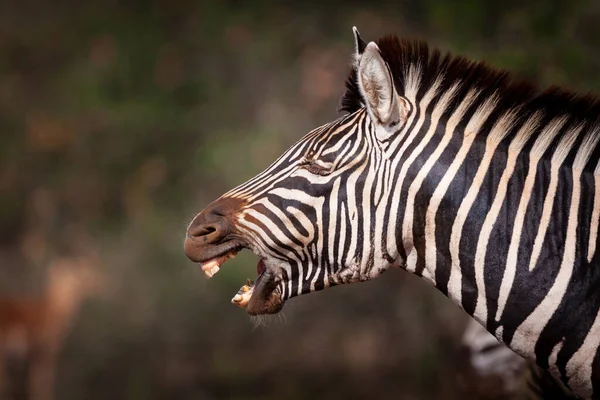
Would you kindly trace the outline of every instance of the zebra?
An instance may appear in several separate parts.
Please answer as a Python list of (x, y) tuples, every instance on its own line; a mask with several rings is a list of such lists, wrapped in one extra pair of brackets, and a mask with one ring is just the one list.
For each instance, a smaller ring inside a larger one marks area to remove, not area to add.
[(580, 95), (555, 86), (544, 90), (485, 64), (430, 48), (425, 42), (389, 35), (367, 43), (353, 27), (355, 49), (340, 106), (343, 116), (306, 134), (263, 172), (219, 197), (193, 218), (187, 229), (184, 246), (187, 255), (209, 278), (219, 271), (221, 264), (246, 247), (259, 257), (256, 283), (249, 281), (231, 301), (253, 315), (278, 313), (289, 298), (338, 285), (372, 280), (390, 268), (402, 268), (429, 282), (517, 354), (538, 364), (583, 398), (600, 398), (600, 270), (598, 249), (598, 227), (600, 220), (600, 101), (592, 95)]

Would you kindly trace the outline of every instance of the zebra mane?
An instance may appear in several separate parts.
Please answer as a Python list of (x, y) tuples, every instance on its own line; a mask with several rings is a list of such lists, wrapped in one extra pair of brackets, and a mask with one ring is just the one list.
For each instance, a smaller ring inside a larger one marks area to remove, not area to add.
[[(440, 75), (444, 77), (441, 89), (448, 88), (457, 83), (464, 89), (478, 89), (484, 94), (498, 96), (500, 109), (519, 109), (519, 113), (523, 116), (539, 111), (546, 115), (564, 115), (572, 118), (572, 123), (582, 122), (597, 123), (600, 118), (600, 99), (591, 93), (579, 94), (558, 86), (551, 86), (543, 90), (531, 83), (516, 78), (507, 71), (493, 68), (484, 63), (432, 49), (424, 41), (401, 39), (391, 35), (376, 40), (383, 58), (388, 64), (393, 75), (396, 89), (400, 95), (404, 95), (409, 69), (419, 71), (419, 99)], [(345, 92), (340, 100), (339, 111), (351, 113), (366, 105), (359, 89), (355, 64), (345, 82)]]

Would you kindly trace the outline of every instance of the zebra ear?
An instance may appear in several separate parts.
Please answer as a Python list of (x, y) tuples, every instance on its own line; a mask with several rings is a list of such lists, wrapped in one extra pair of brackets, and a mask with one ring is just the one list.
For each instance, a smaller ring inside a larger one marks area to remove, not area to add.
[(397, 94), (394, 83), (393, 77), (387, 64), (382, 57), (379, 48), (374, 42), (370, 42), (366, 47), (361, 57), (357, 68), (359, 88), (367, 104), (368, 110), (374, 122), (386, 130), (390, 130), (405, 121), (407, 112), (406, 102)]

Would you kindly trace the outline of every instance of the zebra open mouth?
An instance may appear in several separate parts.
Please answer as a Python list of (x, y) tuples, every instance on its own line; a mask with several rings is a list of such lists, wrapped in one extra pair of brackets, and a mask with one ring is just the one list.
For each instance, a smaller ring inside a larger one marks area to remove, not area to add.
[[(201, 269), (208, 279), (212, 278), (219, 271), (222, 264), (226, 261), (236, 256), (239, 250), (236, 250), (231, 252), (200, 263)], [(231, 303), (245, 309), (248, 305), (254, 293), (256, 284), (251, 279), (247, 279), (246, 284), (245, 283), (231, 300)], [(266, 266), (264, 261), (261, 257), (258, 262), (256, 267), (257, 273), (257, 283), (266, 271)]]
[[(241, 287), (237, 294), (231, 300), (232, 304), (239, 306), (239, 307), (246, 308), (254, 292), (255, 283), (250, 279), (248, 279), (245, 285)], [(266, 270), (266, 267), (262, 258), (261, 258), (257, 265), (257, 281)]]

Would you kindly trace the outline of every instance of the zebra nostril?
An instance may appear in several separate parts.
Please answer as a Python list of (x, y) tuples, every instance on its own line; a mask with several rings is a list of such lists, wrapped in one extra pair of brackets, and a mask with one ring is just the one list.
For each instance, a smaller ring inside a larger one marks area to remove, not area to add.
[(218, 230), (213, 226), (210, 226), (206, 227), (202, 227), (199, 232), (196, 236), (204, 236), (209, 235), (212, 233), (216, 232)]
[(211, 236), (218, 232), (218, 228), (213, 225), (201, 225), (199, 226), (191, 226), (188, 232), (188, 237), (193, 238), (202, 238), (206, 241), (208, 238), (208, 236)]

